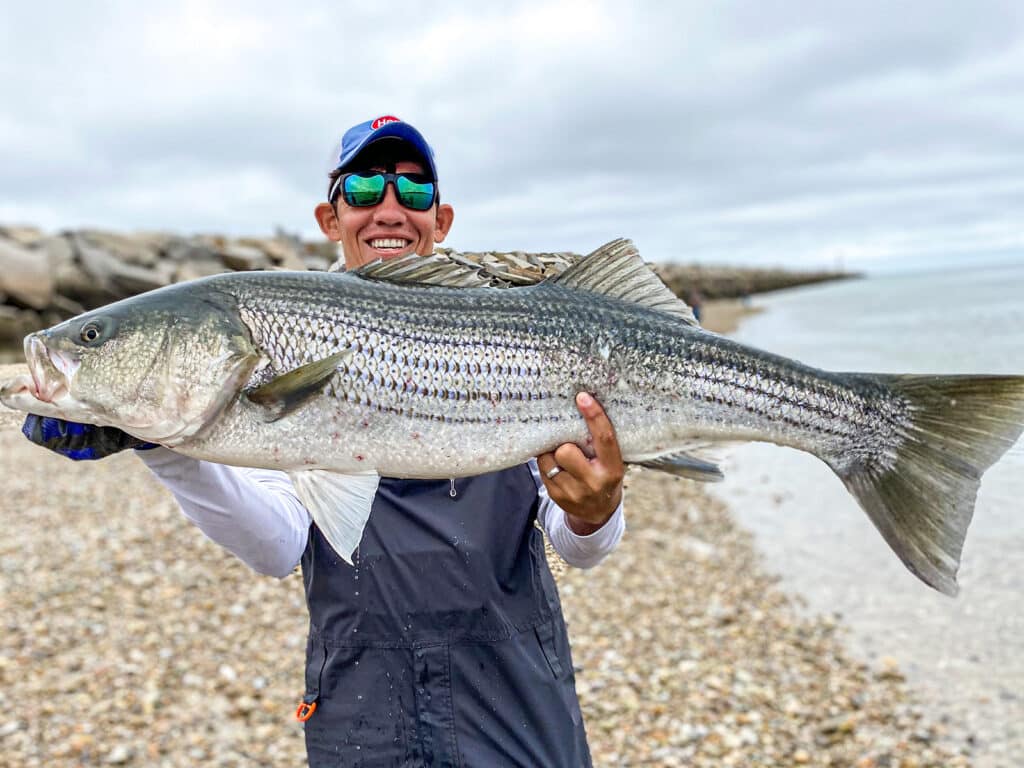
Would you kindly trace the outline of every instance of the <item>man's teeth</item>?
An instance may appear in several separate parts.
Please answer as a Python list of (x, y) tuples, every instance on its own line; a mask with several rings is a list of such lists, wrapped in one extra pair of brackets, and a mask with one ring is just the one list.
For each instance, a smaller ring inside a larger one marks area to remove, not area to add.
[(408, 244), (408, 240), (397, 238), (380, 238), (371, 240), (370, 243), (371, 247), (380, 249), (395, 248), (403, 248)]

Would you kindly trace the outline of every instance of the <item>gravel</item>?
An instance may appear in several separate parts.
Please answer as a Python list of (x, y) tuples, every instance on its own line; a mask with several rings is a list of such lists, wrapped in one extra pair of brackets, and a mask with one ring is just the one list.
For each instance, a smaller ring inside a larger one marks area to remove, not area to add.
[(764, 766), (949, 767), (970, 765), (966, 757), (950, 755), (933, 744), (945, 731), (924, 717), (895, 660), (887, 659), (874, 670), (853, 659), (843, 646), (843, 629), (828, 618), (805, 618), (761, 566), (750, 534), (736, 527), (725, 507), (690, 482), (642, 471), (627, 478), (628, 532), (619, 549), (599, 568), (587, 573), (566, 568), (559, 581), (578, 673), (577, 682), (597, 766)]

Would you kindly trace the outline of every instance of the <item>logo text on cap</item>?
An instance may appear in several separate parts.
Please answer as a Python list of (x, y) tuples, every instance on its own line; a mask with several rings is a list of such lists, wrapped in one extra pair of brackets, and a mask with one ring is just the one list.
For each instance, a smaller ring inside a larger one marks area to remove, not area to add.
[(371, 124), (371, 130), (376, 130), (389, 123), (401, 122), (399, 118), (389, 115), (381, 116), (375, 119)]

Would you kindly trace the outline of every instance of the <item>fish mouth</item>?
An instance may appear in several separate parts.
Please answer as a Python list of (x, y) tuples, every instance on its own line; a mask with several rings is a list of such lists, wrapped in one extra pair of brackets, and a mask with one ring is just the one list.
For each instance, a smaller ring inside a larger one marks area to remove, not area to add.
[(57, 399), (68, 395), (71, 382), (80, 365), (79, 361), (67, 354), (50, 348), (38, 334), (32, 334), (25, 338), (24, 349), (33, 386), (32, 396), (43, 402), (52, 403)]
[(29, 373), (20, 375), (10, 381), (0, 384), (0, 404), (11, 409), (41, 416), (90, 423), (94, 423), (94, 417), (90, 409), (77, 402), (69, 393), (69, 384), (80, 364), (68, 354), (48, 349), (44, 340), (34, 333), (25, 339), (24, 347)]

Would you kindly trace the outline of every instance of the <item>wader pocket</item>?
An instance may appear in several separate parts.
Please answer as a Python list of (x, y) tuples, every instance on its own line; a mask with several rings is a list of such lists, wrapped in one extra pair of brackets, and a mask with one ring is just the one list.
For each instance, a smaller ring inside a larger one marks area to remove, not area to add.
[(553, 625), (553, 619), (536, 625), (534, 629), (540, 645), (549, 666), (553, 674), (556, 679), (561, 679), (564, 672), (564, 665), (558, 654), (557, 650)]

